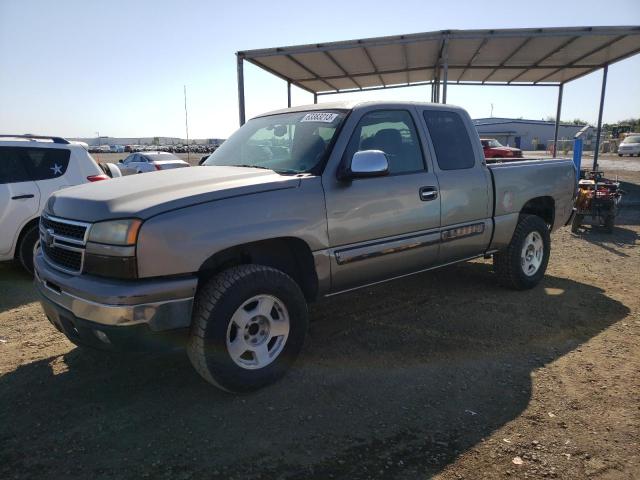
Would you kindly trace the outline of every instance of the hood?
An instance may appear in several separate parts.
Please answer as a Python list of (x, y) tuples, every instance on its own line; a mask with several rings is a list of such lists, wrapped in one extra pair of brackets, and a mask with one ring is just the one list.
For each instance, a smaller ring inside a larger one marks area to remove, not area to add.
[(502, 151), (516, 152), (521, 150), (520, 149), (512, 147), (505, 146), (501, 146), (499, 147), (489, 147), (493, 150)]
[(208, 166), (167, 170), (128, 176), (68, 188), (55, 193), (49, 199), (46, 206), (47, 213), (63, 218), (89, 222), (119, 218), (136, 217), (144, 220), (160, 213), (201, 203), (239, 196), (281, 189), (296, 188), (300, 182), (299, 178), (280, 175), (272, 171), (253, 168)]

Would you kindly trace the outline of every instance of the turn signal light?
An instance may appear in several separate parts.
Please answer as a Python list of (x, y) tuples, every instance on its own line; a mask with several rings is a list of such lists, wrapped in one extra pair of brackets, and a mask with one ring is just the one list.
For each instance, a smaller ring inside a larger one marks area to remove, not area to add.
[(100, 174), (98, 175), (91, 175), (87, 177), (87, 180), (91, 181), (89, 182), (94, 182), (103, 180), (107, 180), (111, 178), (105, 174)]

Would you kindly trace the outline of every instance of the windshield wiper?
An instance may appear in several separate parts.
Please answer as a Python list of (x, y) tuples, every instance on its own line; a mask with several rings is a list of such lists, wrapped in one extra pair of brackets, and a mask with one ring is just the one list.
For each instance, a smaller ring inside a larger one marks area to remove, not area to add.
[(239, 164), (241, 165), (230, 165), (236, 167), (256, 168), (262, 169), (273, 170), (270, 168), (265, 166), (257, 165), (243, 164)]

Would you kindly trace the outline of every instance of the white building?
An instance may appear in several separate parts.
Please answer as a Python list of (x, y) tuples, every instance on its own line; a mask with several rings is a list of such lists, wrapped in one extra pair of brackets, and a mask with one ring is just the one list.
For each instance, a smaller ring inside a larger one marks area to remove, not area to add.
[[(519, 148), (523, 150), (544, 150), (553, 142), (554, 136), (555, 122), (551, 121), (519, 119), (503, 118), (482, 118), (473, 120), (477, 130), (481, 138), (494, 138), (504, 145)], [(558, 132), (558, 141), (561, 149), (564, 142), (573, 142), (574, 136), (586, 125), (578, 125), (561, 123)], [(590, 126), (583, 138), (583, 145), (585, 150), (592, 149), (595, 138), (594, 128)]]

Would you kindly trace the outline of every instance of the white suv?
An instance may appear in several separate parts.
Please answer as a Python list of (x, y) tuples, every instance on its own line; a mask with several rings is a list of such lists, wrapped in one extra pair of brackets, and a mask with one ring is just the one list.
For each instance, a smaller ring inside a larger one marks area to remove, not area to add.
[(17, 259), (29, 272), (33, 272), (33, 255), (39, 240), (38, 223), (40, 214), (49, 196), (57, 190), (75, 185), (109, 178), (81, 144), (75, 144), (58, 137), (46, 137), (27, 135), (0, 135), (0, 261)]

